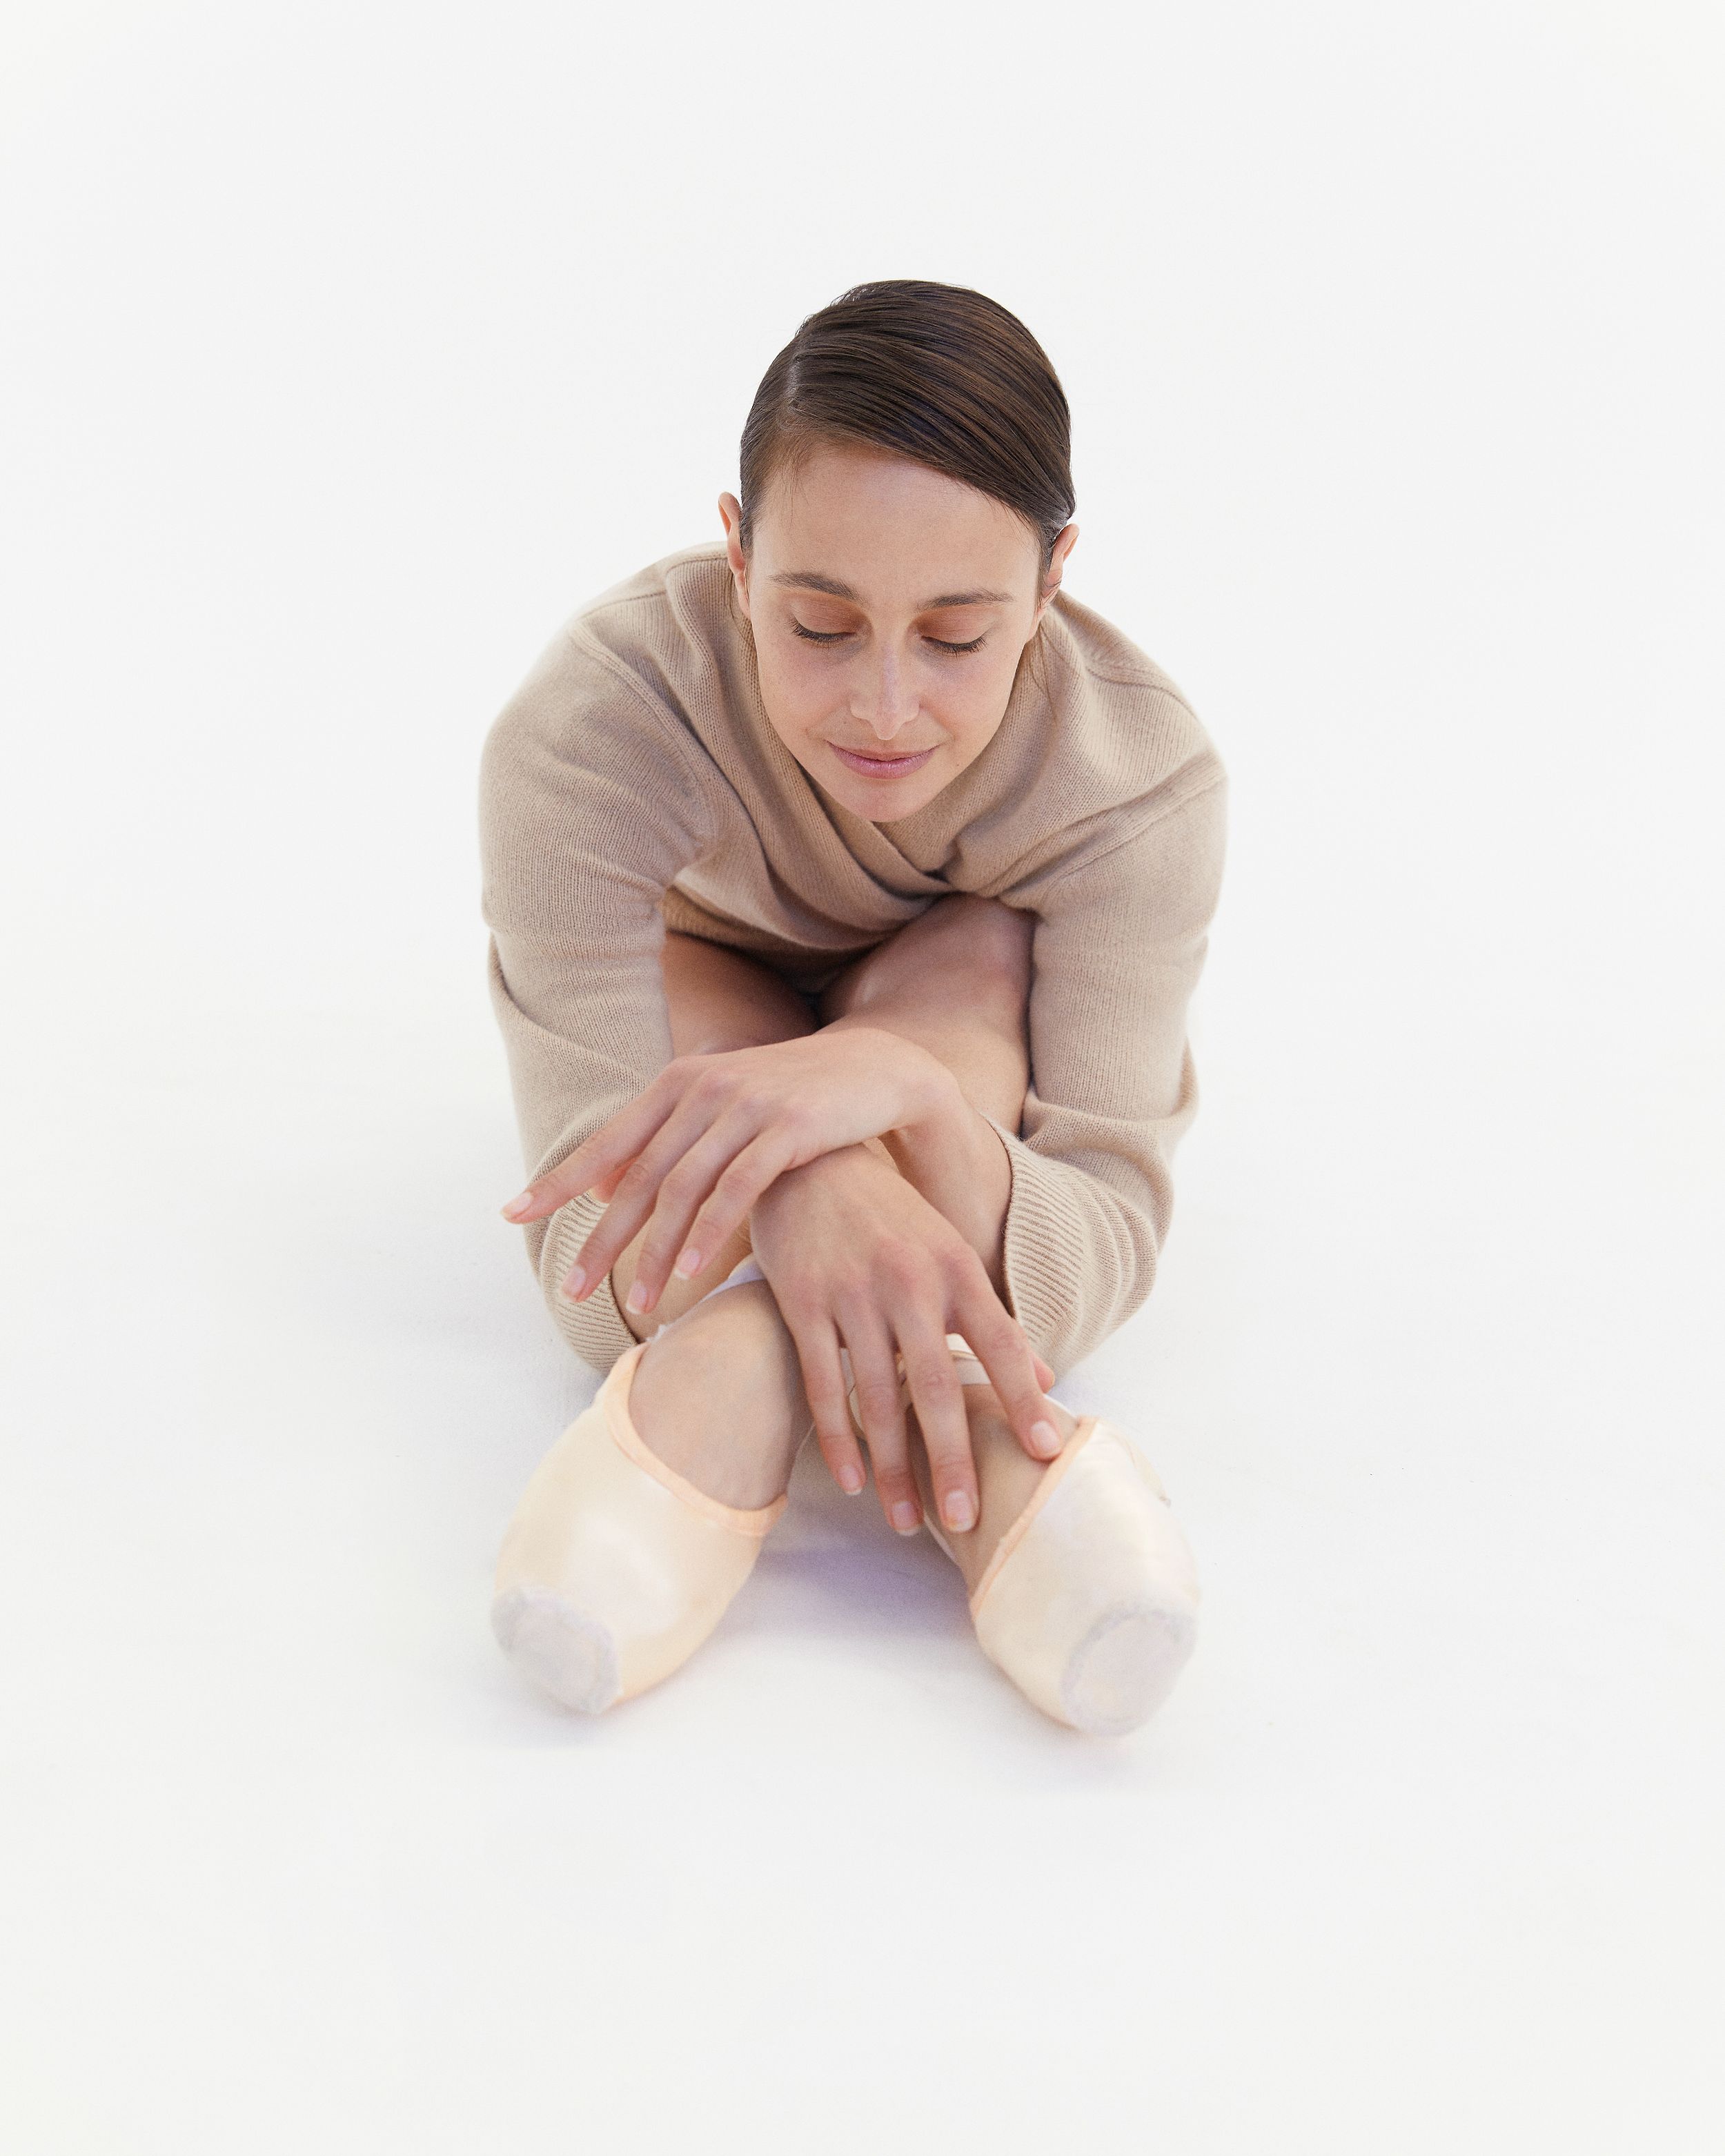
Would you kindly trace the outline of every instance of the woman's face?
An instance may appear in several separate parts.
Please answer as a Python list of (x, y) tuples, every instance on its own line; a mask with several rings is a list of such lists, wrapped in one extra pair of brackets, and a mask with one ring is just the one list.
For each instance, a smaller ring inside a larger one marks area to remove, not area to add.
[(806, 771), (845, 807), (870, 822), (892, 822), (920, 809), (981, 753), (1004, 718), (1022, 649), (1035, 632), (1078, 532), (1069, 523), (1057, 542), (1047, 584), (1039, 588), (1040, 542), (1024, 521), (996, 499), (918, 464), (870, 449), (822, 443), (796, 471), (780, 470), (756, 515), (750, 557), (741, 550), (739, 502), (729, 493), (719, 500), (739, 600), (752, 627), (763, 707), (775, 732)]

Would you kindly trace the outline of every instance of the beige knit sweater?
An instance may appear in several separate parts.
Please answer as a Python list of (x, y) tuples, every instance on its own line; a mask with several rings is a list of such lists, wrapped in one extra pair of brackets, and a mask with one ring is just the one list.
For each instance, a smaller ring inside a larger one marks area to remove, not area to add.
[[(863, 821), (814, 781), (774, 733), (762, 707), (750, 628), (737, 603), (721, 541), (673, 553), (577, 610), (492, 726), (481, 757), (481, 846), (490, 993), (505, 1040), (529, 1173), (543, 1174), (648, 1086), (673, 1053), (659, 953), (667, 926), (762, 956), (808, 993), (949, 891), (981, 893), (1036, 915), (1029, 1023), (1032, 1078), (1019, 1132), (993, 1121), (1012, 1167), (1003, 1262), (1012, 1313), (1058, 1374), (1071, 1368), (1137, 1309), (1148, 1293), (1171, 1211), (1170, 1155), (1197, 1105), (1186, 1010), (1204, 959), (1224, 856), (1225, 773), (1211, 742), (1172, 681), (1116, 628), (1068, 596), (1057, 595), (1024, 659), (1001, 726), (980, 755), (923, 808), (891, 824)], [(606, 1281), (581, 1305), (560, 1296), (557, 1286), (603, 1208), (584, 1197), (524, 1230), (548, 1306), (575, 1350), (600, 1372), (634, 1342)]]

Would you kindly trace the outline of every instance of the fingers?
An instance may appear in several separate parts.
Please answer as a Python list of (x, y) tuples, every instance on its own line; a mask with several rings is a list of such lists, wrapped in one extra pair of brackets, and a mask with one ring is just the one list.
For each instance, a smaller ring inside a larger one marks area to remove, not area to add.
[[(610, 1270), (654, 1209), (660, 1178), (660, 1172), (644, 1154), (632, 1161), (619, 1176), (601, 1218), (582, 1245), (562, 1284), (562, 1292), (573, 1301), (584, 1300)], [(638, 1280), (631, 1289), (629, 1300), (631, 1309), (645, 1308), (644, 1291)]]
[(641, 1151), (671, 1112), (674, 1101), (656, 1079), (649, 1089), (601, 1127), (556, 1167), (538, 1178), (501, 1209), (506, 1219), (522, 1224), (549, 1215), (573, 1198), (593, 1189), (620, 1173)]
[(628, 1306), (639, 1312), (655, 1308), (675, 1268), (679, 1277), (692, 1278), (747, 1216), (754, 1203), (792, 1160), (794, 1143), (783, 1131), (769, 1131), (744, 1143), (735, 1120), (716, 1127), (681, 1158), (665, 1177), (656, 1194), (632, 1195), (619, 1212), (617, 1229), (610, 1225), (616, 1199), (576, 1260), (591, 1275), (594, 1263), (606, 1265), (634, 1239), (641, 1204), (651, 1201), (651, 1213), (637, 1258)]
[(699, 1103), (684, 1102), (643, 1152), (608, 1178), (614, 1187), (603, 1215), (576, 1255), (562, 1289), (574, 1301), (584, 1300), (649, 1219), (655, 1223), (639, 1254), (628, 1306), (634, 1311), (649, 1310), (658, 1300), (691, 1219), (744, 1141), (734, 1122), (705, 1128)]
[[(593, 1164), (593, 1139), (506, 1209), (509, 1217), (525, 1223), (586, 1192), (599, 1197), (606, 1209), (572, 1260), (562, 1291), (572, 1300), (583, 1301), (649, 1222), (637, 1256), (628, 1307), (636, 1312), (654, 1309), (673, 1274), (692, 1279), (745, 1221), (756, 1202), (786, 1168), (803, 1158), (807, 1144), (793, 1122), (780, 1118), (767, 1131), (758, 1130), (759, 1108), (743, 1102), (714, 1122), (709, 1098), (695, 1086), (631, 1158), (619, 1156), (628, 1133), (608, 1142), (608, 1150), (619, 1157), (600, 1173)], [(621, 1119), (614, 1119), (606, 1132), (618, 1131)]]
[(814, 1423), (818, 1443), (833, 1477), (848, 1495), (860, 1493), (866, 1476), (847, 1404), (837, 1334), (831, 1326), (808, 1326), (793, 1333), (805, 1392)]
[(900, 1337), (906, 1377), (928, 1462), (937, 1512), (942, 1526), (952, 1532), (965, 1533), (975, 1526), (978, 1507), (977, 1480), (963, 1389), (943, 1332), (929, 1322), (901, 1325)]
[(1030, 1350), (1021, 1327), (1006, 1313), (985, 1277), (980, 1286), (962, 1290), (957, 1302), (961, 1331), (987, 1373), (1004, 1414), (1024, 1450), (1040, 1462), (1052, 1459), (1060, 1451), (1063, 1440), (1037, 1372), (1050, 1367)]
[[(674, 1214), (665, 1214), (661, 1251), (660, 1224), (657, 1218), (649, 1243), (654, 1245), (649, 1264), (648, 1246), (644, 1245), (636, 1277), (649, 1277), (655, 1300), (671, 1270), (670, 1252), (676, 1251), (675, 1270), (679, 1277), (693, 1278), (747, 1219), (755, 1204), (786, 1168), (793, 1164), (798, 1147), (790, 1133), (779, 1130), (765, 1132), (744, 1147), (726, 1167), (686, 1229), (679, 1229)], [(660, 1255), (664, 1255), (665, 1274), (660, 1272)]]
[(879, 1500), (888, 1522), (901, 1534), (913, 1534), (922, 1524), (922, 1507), (909, 1458), (906, 1426), (893, 1345), (884, 1325), (873, 1312), (858, 1312), (845, 1324), (846, 1344), (856, 1389), (858, 1409), (868, 1443)]

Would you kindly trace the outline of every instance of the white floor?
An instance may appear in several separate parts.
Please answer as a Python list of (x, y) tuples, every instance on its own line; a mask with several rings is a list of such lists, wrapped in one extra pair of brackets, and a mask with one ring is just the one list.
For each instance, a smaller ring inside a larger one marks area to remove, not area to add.
[(35, 1106), (23, 1185), (33, 1228), (6, 1286), (21, 1334), (5, 1521), (9, 2092), (39, 2149), (610, 2148), (1389, 2148), (1705, 2149), (1719, 1919), (1717, 1424), (1700, 1407), (1708, 1302), (1682, 1213), (1476, 1211), (1443, 1160), (1338, 1171), (1335, 1130), (1299, 1127), (1327, 1161), (1259, 1182), (1265, 1107), (1236, 1069), (1187, 1152), (1180, 1221), (1153, 1306), (1061, 1393), (1127, 1419), (1157, 1460), (1201, 1556), (1208, 1630), (1178, 1692), (1143, 1733), (1096, 1745), (1043, 1722), (977, 1653), (952, 1575), (931, 1544), (902, 1545), (805, 1459), (790, 1512), (718, 1635), (673, 1684), (593, 1725), (563, 1717), (519, 1687), (485, 1630), (488, 1565), (525, 1473), (591, 1387), (556, 1342), (495, 1202), (516, 1163), (501, 1079), (471, 999), (465, 1009), (255, 1028), (222, 1044), (189, 1008), (128, 1046), (126, 1094), (57, 1078)]
[[(1097, 84), (1045, 203), (1009, 54), (979, 60), (1013, 126), (918, 104), (946, 200), (983, 157), (1002, 219), (931, 253), (922, 200), (831, 176), (855, 228), (777, 223), (825, 142), (782, 54), (681, 77), (689, 145), (592, 90), (575, 33), (526, 8), (505, 68), (480, 25), (306, 7), (239, 17), (187, 2), (89, 59), (58, 45), (3, 236), (23, 388), (1, 409), (22, 516), (7, 559), (4, 1154), (0, 1555), (0, 2143), (26, 2156), (969, 2152), (1118, 2156), (1710, 2156), (1725, 2143), (1722, 2056), (1721, 999), (1718, 327), (1697, 265), (1717, 257), (1719, 177), (1676, 45), (1637, 74), (1628, 15), (1593, 8), (1621, 79), (1535, 8), (1405, 20), (1363, 9), (1168, 29), (1152, 137)], [(788, 1514), (716, 1638), (661, 1691), (586, 1724), (526, 1693), (487, 1632), (489, 1568), (524, 1476), (594, 1383), (555, 1339), (501, 1204), (521, 1165), (483, 983), (472, 793), (481, 732), (568, 604), (707, 528), (748, 389), (798, 315), (858, 276), (910, 270), (999, 289), (1057, 351), (1083, 421), (1077, 592), (1139, 636), (1194, 695), (1235, 778), (1229, 881), (1194, 1025), (1203, 1089), (1162, 1281), (1143, 1312), (1059, 1390), (1140, 1436), (1192, 1536), (1206, 1590), (1200, 1649), (1168, 1707), (1136, 1738), (1099, 1745), (1043, 1722), (978, 1655), (952, 1573), (803, 1464)], [(639, 181), (655, 239), (591, 244), (578, 309), (559, 271), (593, 186), (614, 228)], [(743, 94), (770, 62), (793, 156)], [(846, 96), (893, 92), (872, 46)], [(752, 114), (727, 173), (716, 110)]]

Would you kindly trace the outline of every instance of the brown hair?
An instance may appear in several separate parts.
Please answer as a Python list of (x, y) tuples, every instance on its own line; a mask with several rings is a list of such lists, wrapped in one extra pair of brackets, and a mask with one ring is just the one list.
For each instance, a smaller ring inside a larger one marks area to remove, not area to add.
[(978, 489), (1019, 514), (1040, 536), (1042, 578), (1047, 576), (1055, 542), (1076, 507), (1070, 466), (1070, 409), (1060, 381), (1039, 342), (1010, 311), (973, 289), (919, 280), (889, 280), (855, 286), (804, 321), (762, 377), (745, 426), (741, 445), (739, 540), (746, 552), (751, 547), (755, 516), (773, 477), (783, 465), (797, 466), (822, 439), (867, 444), (910, 459)]

